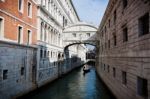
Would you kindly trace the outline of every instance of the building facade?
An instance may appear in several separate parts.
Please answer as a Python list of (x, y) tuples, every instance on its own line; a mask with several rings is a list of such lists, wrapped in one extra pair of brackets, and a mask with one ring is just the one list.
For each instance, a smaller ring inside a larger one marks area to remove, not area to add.
[[(62, 32), (62, 19), (60, 15), (60, 9), (58, 5), (57, 6), (56, 5), (56, 1), (50, 0), (38, 0), (38, 11), (37, 15), (38, 29), (38, 37), (37, 35), (38, 44), (37, 42), (38, 48), (38, 62), (37, 81), (39, 86), (52, 80), (57, 77), (57, 73), (58, 69), (57, 67), (58, 53), (59, 55), (62, 51), (62, 42), (61, 38)], [(59, 56), (62, 57), (62, 55)], [(57, 3), (58, 4), (58, 1)]]
[(37, 6), (34, 0), (1, 0), (0, 3), (0, 40), (5, 41), (17, 43), (19, 44), (30, 45), (36, 44), (37, 27), (36, 29), (37, 22), (36, 19), (37, 10)]
[[(70, 70), (72, 70), (70, 68), (66, 68), (65, 64), (64, 53), (64, 48), (66, 45), (63, 39), (64, 35), (63, 31), (66, 26), (70, 24), (74, 24), (79, 21), (78, 15), (77, 14), (74, 8), (71, 0), (62, 1), (60, 0), (39, 0), (37, 1), (38, 9), (37, 18), (38, 28), (37, 37), (38, 43), (37, 41), (38, 49), (38, 62), (37, 81), (39, 86), (40, 86), (58, 77), (61, 73), (65, 73)], [(73, 50), (70, 50), (69, 50), (71, 54), (69, 58), (72, 59), (72, 56), (77, 55), (78, 50), (80, 50), (81, 49), (74, 50), (75, 49), (76, 49), (74, 46)]]
[[(72, 59), (71, 58), (72, 55), (78, 57), (81, 62), (84, 63), (86, 62), (86, 52), (88, 48), (87, 49), (86, 44), (89, 44), (96, 45), (92, 43), (95, 43), (95, 38), (92, 37), (96, 34), (97, 29), (96, 27), (90, 24), (83, 22), (75, 22), (77, 23), (67, 25), (64, 29), (63, 34), (64, 34), (63, 37), (64, 45), (68, 46), (67, 48), (65, 47), (66, 50), (70, 50), (72, 52), (69, 52), (65, 51), (65, 52), (67, 56), (66, 58)], [(73, 65), (69, 65), (67, 66), (72, 66)], [(69, 63), (68, 61), (67, 63)], [(70, 68), (72, 67), (68, 67)]]
[(108, 5), (104, 16), (97, 32), (99, 41), (99, 54), (97, 58), (99, 62), (97, 65), (97, 71), (99, 75), (109, 88), (114, 94), (118, 99), (150, 99), (150, 74), (149, 76), (150, 70), (150, 45), (149, 47), (150, 39), (150, 1), (148, 0), (110, 0)]
[(36, 82), (36, 48), (32, 46), (36, 44), (37, 38), (36, 40), (37, 30), (36, 26), (37, 24), (36, 18), (37, 10), (37, 6), (34, 0), (0, 0), (0, 99), (7, 99), (14, 98), (19, 95), (21, 95), (32, 90), (36, 87), (35, 80)]
[[(68, 51), (70, 56), (65, 57), (64, 48), (69, 44), (74, 42), (69, 43), (65, 41), (68, 39), (64, 30), (67, 26), (78, 23), (80, 20), (73, 5), (71, 0), (64, 0), (66, 1), (60, 0), (0, 0), (0, 99), (8, 99), (15, 98), (48, 83), (59, 77), (61, 75), (70, 71), (76, 67), (81, 65), (85, 62), (86, 56), (86, 51), (87, 49), (84, 44), (78, 45), (70, 46)], [(86, 34), (85, 33), (86, 37), (90, 37), (90, 34)], [(81, 33), (82, 39), (84, 38)], [(78, 38), (81, 37), (79, 34)]]

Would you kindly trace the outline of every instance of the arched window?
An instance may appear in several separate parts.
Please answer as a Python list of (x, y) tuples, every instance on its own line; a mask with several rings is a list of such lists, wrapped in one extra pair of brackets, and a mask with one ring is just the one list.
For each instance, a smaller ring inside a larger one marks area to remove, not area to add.
[(53, 44), (53, 29), (51, 27), (51, 44)]
[(51, 50), (51, 59), (53, 56), (53, 52)]
[(91, 36), (90, 33), (87, 33), (87, 37), (90, 37)]
[(49, 25), (48, 30), (48, 43), (51, 43), (51, 29)]
[(41, 27), (40, 31), (41, 29), (40, 34), (40, 40), (42, 40), (43, 36), (43, 27), (44, 23), (42, 21), (41, 24), (40, 29)]
[(40, 58), (44, 57), (43, 56), (43, 51), (44, 50), (40, 49)]
[(47, 26), (48, 25), (45, 25), (44, 30), (44, 41), (46, 41), (47, 33), (46, 34)]

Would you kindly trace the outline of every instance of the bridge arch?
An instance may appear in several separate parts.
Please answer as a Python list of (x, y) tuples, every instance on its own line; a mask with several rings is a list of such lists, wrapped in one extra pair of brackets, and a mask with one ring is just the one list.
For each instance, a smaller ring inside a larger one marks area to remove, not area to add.
[(91, 45), (96, 47), (98, 45), (88, 42), (77, 42), (69, 44), (64, 47), (64, 51), (69, 47), (73, 45), (86, 44)]
[[(97, 27), (94, 26), (90, 24), (88, 24), (84, 22), (78, 22), (74, 24), (71, 24), (65, 27), (63, 31), (64, 37), (63, 39), (65, 43), (64, 43), (65, 45), (63, 50), (64, 54), (64, 65), (65, 63), (64, 68), (70, 69), (69, 68), (74, 66), (75, 62), (74, 64), (74, 57), (72, 57), (73, 55), (76, 56), (77, 60), (76, 62), (78, 62), (80, 61), (81, 65), (82, 64), (86, 62), (86, 53), (84, 57), (84, 53), (86, 52), (86, 49), (85, 48), (81, 46), (82, 47), (78, 46), (75, 46), (69, 49), (70, 46), (84, 44), (88, 44), (96, 47), (97, 49), (97, 42), (96, 37)], [(84, 52), (83, 52), (79, 49), (83, 49)]]

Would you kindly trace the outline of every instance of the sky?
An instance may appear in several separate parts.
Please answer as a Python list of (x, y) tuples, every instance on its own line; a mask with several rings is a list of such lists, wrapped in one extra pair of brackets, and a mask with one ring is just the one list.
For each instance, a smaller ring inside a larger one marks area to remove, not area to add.
[[(72, 0), (72, 1), (74, 5), (78, 15), (81, 21), (82, 21), (92, 24), (97, 27), (99, 26), (102, 18), (104, 14), (109, 0)], [(95, 48), (94, 46), (88, 45), (87, 44), (88, 49), (92, 49), (91, 50)]]
[(109, 0), (72, 0), (72, 1), (79, 16), (80, 20), (94, 25), (98, 27), (103, 16)]

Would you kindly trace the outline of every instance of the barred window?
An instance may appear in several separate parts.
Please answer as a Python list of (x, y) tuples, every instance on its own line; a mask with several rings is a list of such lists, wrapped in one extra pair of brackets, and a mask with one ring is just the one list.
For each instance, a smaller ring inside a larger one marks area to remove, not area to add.
[(146, 13), (145, 15), (140, 18), (139, 19), (139, 36), (141, 36), (149, 33), (149, 13)]
[(142, 77), (137, 77), (137, 89), (138, 95), (145, 97), (148, 97), (148, 83), (147, 79), (141, 78)]
[(122, 71), (122, 82), (125, 86), (127, 83), (127, 76), (126, 72)]

